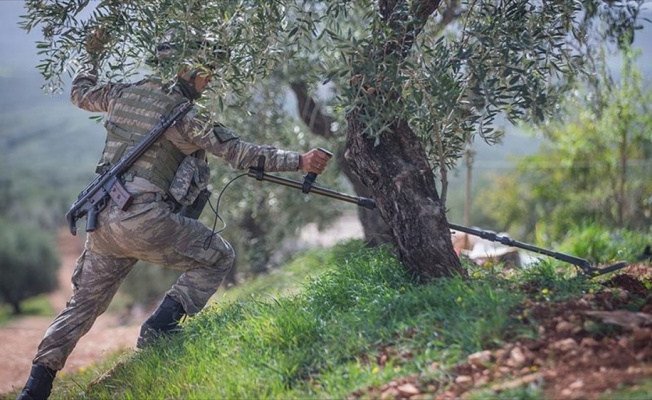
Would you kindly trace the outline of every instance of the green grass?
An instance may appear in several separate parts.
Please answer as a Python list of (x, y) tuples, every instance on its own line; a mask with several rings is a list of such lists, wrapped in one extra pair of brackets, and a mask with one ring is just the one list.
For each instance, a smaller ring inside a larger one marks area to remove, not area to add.
[(316, 276), (322, 273), (332, 261), (334, 255), (332, 251), (326, 250), (312, 250), (304, 254), (297, 256), (281, 268), (270, 271), (270, 273), (254, 277), (243, 284), (233, 287), (225, 291), (221, 289), (218, 293), (219, 302), (242, 300), (269, 297), (277, 297), (290, 296), (296, 293), (300, 290), (306, 280), (311, 276)]
[(584, 227), (578, 227), (568, 233), (560, 245), (559, 251), (569, 253), (587, 259), (597, 264), (608, 264), (620, 261), (627, 261), (632, 262), (636, 261), (643, 252), (645, 246), (651, 244), (650, 239), (652, 232), (640, 232), (636, 231), (607, 229), (594, 225)]
[[(152, 398), (343, 398), (353, 391), (372, 385), (379, 385), (394, 378), (427, 370), (432, 363), (453, 364), (465, 355), (499, 343), (510, 322), (509, 310), (522, 300), (522, 296), (510, 289), (509, 283), (489, 279), (475, 280), (447, 279), (428, 286), (415, 286), (396, 260), (387, 250), (363, 250), (359, 242), (352, 242), (329, 251), (317, 251), (305, 254), (288, 265), (288, 282), (281, 284), (278, 276), (273, 275), (253, 281), (252, 286), (230, 294), (188, 322), (182, 335), (145, 351), (124, 355), (124, 360), (103, 383), (88, 388), (79, 381), (91, 381), (92, 377), (73, 376), (59, 380), (52, 398), (127, 399)], [(389, 355), (387, 362), (377, 362), (382, 352)], [(265, 279), (271, 284), (263, 289)], [(433, 378), (442, 372), (431, 372)]]
[(652, 378), (644, 381), (640, 382), (633, 386), (620, 388), (605, 394), (599, 398), (602, 399), (607, 400), (614, 399), (641, 400), (650, 400), (650, 393), (652, 393)]
[[(428, 285), (415, 285), (391, 253), (385, 249), (365, 250), (359, 241), (352, 241), (329, 250), (317, 250), (300, 255), (279, 272), (258, 278), (227, 294), (184, 325), (184, 331), (180, 336), (164, 340), (146, 351), (122, 353), (81, 373), (58, 378), (51, 399), (141, 399), (145, 398), (176, 399), (298, 399), (307, 398), (322, 399), (345, 398), (352, 393), (372, 386), (378, 387), (400, 377), (418, 373), (423, 381), (447, 382), (449, 368), (466, 359), (467, 355), (483, 349), (494, 348), (515, 335), (534, 336), (536, 327), (527, 328), (516, 322), (515, 312), (527, 297), (543, 296), (542, 300), (559, 300), (590, 290), (596, 283), (567, 276), (556, 264), (546, 264), (508, 279), (491, 269), (483, 269), (470, 265), (471, 279), (443, 279)], [(540, 387), (510, 389), (509, 398), (529, 399), (540, 398)], [(496, 394), (476, 392), (470, 398), (490, 398)], [(637, 398), (634, 391), (625, 393)]]

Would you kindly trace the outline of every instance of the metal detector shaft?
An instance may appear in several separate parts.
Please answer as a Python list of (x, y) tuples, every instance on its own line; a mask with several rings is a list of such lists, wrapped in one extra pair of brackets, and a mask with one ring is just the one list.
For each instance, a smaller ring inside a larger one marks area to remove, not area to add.
[[(370, 209), (376, 209), (375, 200), (367, 198), (354, 196), (332, 190), (314, 185), (310, 185), (309, 192), (358, 205)], [(267, 174), (256, 169), (253, 168), (248, 171), (248, 176), (256, 178), (258, 180), (263, 180), (279, 184), (304, 191), (304, 183), (299, 181)]]
[[(593, 277), (612, 272), (627, 266), (627, 262), (620, 262), (604, 268), (595, 268), (588, 260), (562, 253), (552, 251), (517, 241), (505, 236), (499, 235), (493, 232), (471, 228), (451, 223), (447, 223), (451, 229), (467, 233), (481, 238), (513, 247), (519, 248), (547, 256), (575, 265), (580, 268), (585, 275)], [(311, 185), (309, 188), (309, 192), (358, 205), (372, 210), (376, 208), (376, 204), (374, 199), (354, 196), (317, 186)], [(262, 171), (263, 162), (259, 162), (259, 167), (250, 169), (247, 175), (258, 180), (263, 180), (283, 185), (306, 192), (306, 187), (303, 182), (267, 174)]]
[(477, 236), (487, 240), (500, 243), (508, 246), (515, 247), (551, 257), (577, 266), (582, 270), (584, 274), (591, 276), (596, 276), (617, 270), (626, 266), (627, 262), (622, 262), (600, 269), (593, 267), (588, 260), (562, 253), (555, 252), (528, 244), (513, 240), (507, 236), (498, 235), (494, 232), (476, 229), (449, 223), (451, 229), (456, 230)]

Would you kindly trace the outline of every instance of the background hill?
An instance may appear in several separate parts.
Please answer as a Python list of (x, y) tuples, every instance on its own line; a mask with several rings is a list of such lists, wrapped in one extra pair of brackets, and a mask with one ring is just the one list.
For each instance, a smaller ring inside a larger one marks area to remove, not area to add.
[(49, 181), (57, 182), (64, 176), (68, 176), (68, 180), (75, 180), (79, 177), (92, 175), (92, 171), (88, 167), (93, 165), (98, 159), (104, 140), (103, 128), (100, 124), (89, 119), (90, 113), (79, 113), (70, 103), (67, 96), (46, 96), (34, 83), (39, 81), (39, 76), (33, 72), (24, 76), (0, 77), (0, 84), (3, 89), (0, 93), (0, 125), (2, 132), (0, 139), (0, 148), (3, 154), (2, 162), (15, 172), (28, 172), (32, 174), (41, 174)]

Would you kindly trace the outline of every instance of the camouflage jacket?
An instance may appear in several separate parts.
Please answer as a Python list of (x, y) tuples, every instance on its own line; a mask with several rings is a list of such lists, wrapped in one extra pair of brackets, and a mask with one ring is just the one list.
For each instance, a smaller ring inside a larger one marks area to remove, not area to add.
[[(164, 135), (166, 139), (176, 146), (183, 154), (189, 155), (202, 149), (226, 161), (235, 169), (247, 169), (257, 165), (259, 156), (265, 156), (265, 170), (270, 172), (281, 171), (297, 171), (299, 166), (299, 153), (292, 151), (281, 150), (271, 146), (253, 144), (240, 139), (232, 130), (220, 124), (212, 124), (197, 114), (196, 110), (192, 110), (184, 118), (166, 131)], [(156, 78), (148, 78), (137, 83), (114, 83), (110, 82), (98, 84), (98, 80), (96, 68), (92, 62), (86, 61), (72, 82), (71, 99), (72, 103), (82, 109), (93, 112), (101, 112), (109, 114), (115, 99), (119, 98), (124, 89), (132, 85), (143, 85), (156, 80)], [(135, 185), (127, 185), (127, 189), (146, 190), (147, 183), (135, 182)], [(176, 86), (173, 90), (180, 91)]]

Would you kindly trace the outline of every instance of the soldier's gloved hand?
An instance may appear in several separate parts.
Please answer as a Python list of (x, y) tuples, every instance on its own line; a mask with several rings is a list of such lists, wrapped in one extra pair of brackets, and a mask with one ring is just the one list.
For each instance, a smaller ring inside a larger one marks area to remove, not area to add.
[(318, 149), (313, 149), (301, 155), (300, 154), (299, 165), (299, 169), (304, 172), (308, 173), (312, 172), (317, 174), (321, 174), (325, 169), (330, 160), (330, 156), (322, 151)]
[(106, 29), (102, 27), (98, 27), (94, 32), (86, 37), (85, 44), (85, 49), (89, 55), (95, 58), (99, 57), (104, 50), (106, 45), (109, 41), (110, 38), (106, 32)]

